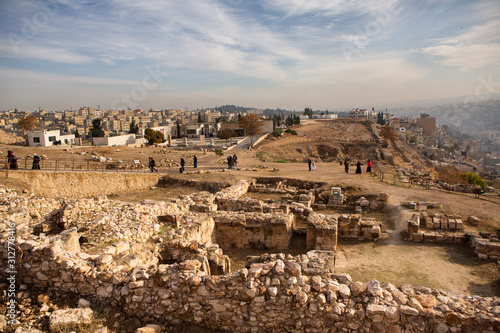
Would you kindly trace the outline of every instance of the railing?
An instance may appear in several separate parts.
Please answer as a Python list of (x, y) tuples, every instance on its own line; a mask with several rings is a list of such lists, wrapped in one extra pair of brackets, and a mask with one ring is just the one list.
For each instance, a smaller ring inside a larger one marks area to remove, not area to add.
[[(148, 165), (148, 162), (142, 163), (142, 161), (135, 160), (119, 161), (103, 162), (88, 160), (62, 159), (51, 160), (41, 159), (39, 165), (39, 170), (48, 171), (60, 172), (65, 171), (82, 171), (105, 172), (109, 172), (150, 173), (151, 171)], [(159, 162), (155, 167), (158, 173), (179, 173), (179, 166), (164, 165)], [(18, 170), (31, 170), (35, 172), (38, 170), (32, 169), (33, 165), (33, 159), (28, 157), (22, 160), (18, 160)], [(3, 166), (3, 169), (10, 169), (7, 160)]]
[(381, 169), (379, 166), (375, 165), (372, 168), (372, 175), (379, 178), (381, 181), (387, 183), (395, 185), (408, 187), (412, 186), (412, 184), (409, 180), (405, 182), (397, 171), (389, 171)]

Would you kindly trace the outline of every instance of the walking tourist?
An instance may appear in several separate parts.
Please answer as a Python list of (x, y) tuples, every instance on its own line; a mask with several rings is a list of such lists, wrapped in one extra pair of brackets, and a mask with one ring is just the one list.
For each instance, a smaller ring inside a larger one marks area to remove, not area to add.
[(197, 158), (194, 154), (193, 159), (193, 164), (194, 168), (197, 168)]
[(355, 173), (357, 174), (361, 174), (362, 173), (361, 168), (361, 164), (359, 160), (356, 165), (356, 169)]
[(33, 160), (32, 169), (40, 169), (40, 157), (35, 153), (34, 152)]
[(157, 172), (159, 171), (155, 168), (156, 164), (155, 159), (154, 161), (153, 157), (149, 157), (149, 161), (148, 165), (152, 173), (153, 172)]
[(372, 164), (371, 159), (368, 159), (367, 164), (367, 168), (366, 172), (369, 173), (371, 172)]

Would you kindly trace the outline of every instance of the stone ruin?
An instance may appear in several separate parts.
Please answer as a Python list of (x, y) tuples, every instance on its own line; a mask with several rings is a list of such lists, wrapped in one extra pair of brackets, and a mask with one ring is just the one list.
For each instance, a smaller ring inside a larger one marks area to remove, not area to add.
[[(261, 188), (255, 183), (242, 181), (217, 193), (203, 192), (182, 196), (169, 202), (146, 201), (140, 204), (126, 204), (112, 201), (107, 198), (57, 200), (20, 195), (8, 189), (0, 188), (1, 266), (6, 267), (8, 229), (14, 225), (18, 246), (22, 253), (17, 259), (20, 282), (57, 295), (74, 294), (95, 304), (118, 306), (129, 316), (150, 322), (152, 331), (158, 331), (160, 325), (173, 325), (188, 321), (212, 329), (239, 332), (403, 332), (475, 332), (496, 331), (500, 330), (500, 301), (499, 297), (458, 296), (434, 289), (404, 285), (398, 288), (389, 283), (382, 285), (377, 281), (354, 282), (348, 274), (335, 274), (335, 252), (339, 238), (348, 237), (375, 239), (381, 235), (380, 225), (357, 214), (319, 214), (311, 207), (315, 199), (313, 191), (301, 189), (285, 193), (279, 204), (241, 197), (250, 189)], [(287, 247), (297, 219), (307, 221), (306, 240), (308, 252), (298, 256), (280, 253), (251, 257), (244, 269), (232, 272), (230, 259), (224, 255), (220, 245), (244, 248), (250, 246), (279, 250)], [(50, 331), (56, 332), (70, 328), (61, 326), (61, 319), (70, 315), (56, 312), (50, 315)], [(70, 330), (86, 331), (82, 323), (73, 321)], [(82, 309), (69, 309), (76, 313)]]
[[(464, 222), (459, 216), (428, 212), (422, 212), (413, 214), (411, 219), (407, 221), (407, 231), (409, 240), (417, 242), (463, 243), (470, 245), (479, 259), (494, 260), (500, 260), (500, 240), (489, 232), (483, 231), (482, 232), (470, 231), (466, 232)], [(476, 217), (469, 217), (466, 221), (472, 225), (477, 225), (478, 222)]]

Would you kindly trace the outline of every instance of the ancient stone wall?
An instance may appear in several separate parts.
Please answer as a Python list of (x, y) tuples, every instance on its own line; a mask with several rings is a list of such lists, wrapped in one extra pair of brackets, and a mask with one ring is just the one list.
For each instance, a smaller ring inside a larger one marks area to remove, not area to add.
[(215, 224), (215, 238), (219, 244), (224, 244), (225, 247), (271, 249), (286, 249), (289, 245), (292, 234), (295, 218), (292, 214), (275, 213), (271, 214), (265, 213), (247, 213), (225, 212), (217, 212), (213, 217)]
[[(210, 204), (210, 195), (182, 197), (174, 202), (150, 202), (139, 204), (120, 204), (103, 198), (62, 201), (24, 197), (5, 189), (0, 189), (0, 241), (0, 267), (7, 267), (8, 236), (13, 227), (20, 250), (17, 259), (18, 281), (58, 295), (69, 292), (100, 303), (118, 306), (132, 318), (149, 318), (161, 324), (176, 324), (184, 321), (215, 329), (237, 332), (337, 332), (357, 331), (378, 332), (473, 332), (496, 331), (500, 330), (500, 298), (456, 295), (423, 287), (382, 285), (376, 280), (366, 282), (352, 281), (348, 274), (333, 274), (334, 251), (312, 251), (297, 257), (281, 254), (260, 258), (246, 268), (229, 274), (230, 263), (211, 237), (217, 230), (217, 224), (231, 224), (215, 220), (223, 216), (238, 218), (244, 216), (246, 225), (275, 224), (274, 216), (261, 213), (237, 212), (198, 213), (190, 210), (193, 205)], [(44, 221), (70, 228), (54, 236), (35, 232)], [(326, 218), (325, 230), (335, 226), (335, 217), (325, 217), (309, 212), (311, 224), (321, 226)], [(157, 216), (174, 216), (179, 219), (175, 228), (158, 220)], [(289, 225), (292, 215), (283, 213), (281, 225)], [(240, 190), (228, 190), (223, 196), (239, 196)], [(0, 270), (0, 277), (5, 278), (6, 271)], [(40, 207), (38, 215), (32, 212)], [(319, 242), (327, 247), (333, 244)], [(84, 234), (87, 242), (81, 242)]]
[(17, 171), (15, 172), (9, 172), (8, 177), (21, 180), (27, 183), (31, 192), (38, 196), (51, 197), (65, 197), (80, 198), (112, 194), (122, 192), (148, 188), (154, 186), (158, 181), (160, 177), (158, 174), (144, 173), (104, 172), (52, 172), (38, 171), (34, 172), (30, 171)]
[[(436, 213), (431, 213), (423, 212), (413, 214), (411, 219), (407, 221), (407, 232), (411, 241), (422, 242), (457, 243), (466, 243), (470, 245), (479, 259), (483, 259), (496, 260), (500, 259), (500, 242), (498, 238), (493, 236), (488, 232), (464, 232), (464, 224), (462, 220), (456, 216), (447, 216)], [(467, 220), (475, 224), (475, 217), (474, 217)]]

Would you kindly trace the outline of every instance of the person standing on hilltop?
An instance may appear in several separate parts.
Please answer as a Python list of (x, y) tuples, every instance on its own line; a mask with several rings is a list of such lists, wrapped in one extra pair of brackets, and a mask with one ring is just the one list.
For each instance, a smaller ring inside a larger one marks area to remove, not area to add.
[(197, 168), (197, 158), (194, 154), (193, 159), (193, 164), (194, 168)]
[(152, 173), (153, 172), (157, 172), (159, 171), (155, 168), (156, 164), (155, 159), (154, 161), (153, 157), (149, 157), (149, 161), (148, 165)]
[(18, 159), (14, 154), (13, 151), (10, 151), (9, 149), (7, 157), (8, 167), (10, 169), (17, 170), (18, 168), (17, 158)]
[(346, 174), (347, 173), (349, 172), (349, 160), (347, 157), (344, 161), (344, 166)]
[(235, 153), (233, 156), (233, 163), (236, 168), (237, 165), (237, 157)]
[(40, 157), (35, 153), (34, 152), (33, 159), (32, 169), (37, 170), (35, 169), (40, 169)]
[(371, 172), (372, 164), (371, 159), (368, 159), (367, 164), (367, 168), (366, 172), (369, 173)]
[(181, 155), (180, 162), (181, 167), (180, 169), (182, 174), (184, 172), (185, 168), (185, 161), (183, 157)]
[(361, 174), (362, 173), (361, 168), (361, 164), (359, 160), (356, 165), (356, 169), (355, 173), (357, 174)]

